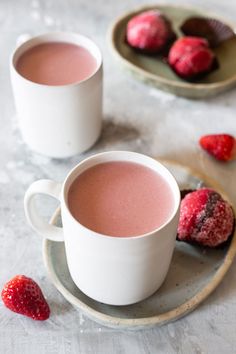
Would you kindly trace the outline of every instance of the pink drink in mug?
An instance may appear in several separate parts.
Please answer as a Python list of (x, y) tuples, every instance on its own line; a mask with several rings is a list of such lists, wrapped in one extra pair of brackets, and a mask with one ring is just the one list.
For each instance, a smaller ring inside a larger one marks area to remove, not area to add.
[(158, 173), (151, 169), (140, 164), (130, 162), (118, 161), (116, 162), (109, 162), (93, 166), (78, 176), (70, 187), (68, 195), (68, 205), (71, 213), (81, 224), (96, 232), (106, 235), (120, 237), (138, 236), (150, 232), (164, 224), (173, 212), (174, 203), (172, 191), (165, 179)]
[(82, 81), (92, 75), (95, 71), (97, 67), (97, 63), (94, 57), (86, 48), (72, 43), (60, 42), (48, 42), (39, 44), (25, 51), (19, 58), (16, 63), (16, 69), (22, 76), (31, 81), (39, 84), (50, 85), (67, 85)]

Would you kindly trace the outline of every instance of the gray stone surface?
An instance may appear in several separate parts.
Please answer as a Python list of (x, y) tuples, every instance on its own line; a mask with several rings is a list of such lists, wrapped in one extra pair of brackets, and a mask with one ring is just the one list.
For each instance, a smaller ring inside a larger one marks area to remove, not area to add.
[[(87, 1), (83, 0), (0, 0), (0, 46), (1, 50), (0, 75), (0, 99), (1, 115), (0, 144), (1, 148), (0, 161), (0, 238), (1, 242), (0, 257), (0, 289), (8, 279), (16, 274), (25, 274), (34, 278), (42, 286), (52, 309), (52, 315), (46, 323), (35, 322), (10, 312), (0, 302), (0, 352), (6, 354), (83, 353), (134, 353), (138, 354), (157, 353), (182, 353), (186, 354), (215, 353), (236, 353), (236, 341), (235, 335), (236, 321), (236, 266), (235, 262), (222, 283), (212, 295), (193, 313), (175, 323), (149, 330), (129, 333), (102, 327), (77, 312), (56, 290), (47, 277), (42, 260), (41, 247), (42, 241), (26, 224), (23, 209), (23, 196), (29, 184), (38, 178), (51, 178), (62, 180), (70, 169), (80, 160), (96, 152), (114, 149), (127, 149), (177, 161), (186, 164), (219, 180), (234, 201), (236, 200), (235, 178), (236, 174), (236, 162), (226, 165), (213, 161), (200, 150), (197, 144), (199, 136), (206, 133), (227, 132), (236, 135), (236, 90), (206, 101), (193, 101), (175, 97), (150, 88), (132, 79), (116, 65), (108, 49), (106, 35), (110, 23), (116, 16), (146, 2), (141, 0), (116, 1), (108, 0)], [(18, 128), (10, 85), (8, 65), (9, 56), (18, 41), (24, 39), (26, 35), (33, 35), (56, 29), (78, 31), (92, 37), (100, 46), (103, 52), (105, 73), (104, 126), (101, 138), (94, 148), (85, 154), (65, 160), (52, 160), (32, 153), (23, 143)], [(191, 0), (190, 3), (215, 12), (232, 20), (236, 17), (236, 3), (229, 0)], [(42, 212), (49, 216), (54, 207), (53, 202), (51, 208)]]

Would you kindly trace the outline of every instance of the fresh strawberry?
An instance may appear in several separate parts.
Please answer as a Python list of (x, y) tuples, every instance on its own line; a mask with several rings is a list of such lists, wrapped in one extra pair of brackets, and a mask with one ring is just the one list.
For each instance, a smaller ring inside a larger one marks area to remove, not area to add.
[(220, 161), (228, 161), (234, 159), (234, 158), (236, 154), (236, 141), (234, 137), (228, 134), (216, 134), (212, 135), (207, 135), (200, 138), (199, 142), (200, 146), (210, 154)]
[(2, 299), (6, 307), (13, 311), (31, 318), (34, 320), (45, 320), (49, 318), (50, 313), (50, 309), (45, 299), (41, 290), (36, 282), (30, 278), (23, 275), (17, 275), (8, 282), (5, 285), (1, 293)]

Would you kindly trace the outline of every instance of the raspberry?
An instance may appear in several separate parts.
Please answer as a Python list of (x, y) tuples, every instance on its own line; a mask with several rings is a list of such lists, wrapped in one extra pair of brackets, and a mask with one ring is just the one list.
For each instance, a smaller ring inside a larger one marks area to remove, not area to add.
[(150, 10), (137, 15), (130, 19), (127, 25), (126, 36), (127, 41), (129, 45), (135, 49), (142, 51), (146, 53), (153, 54), (158, 53), (164, 50), (170, 42), (176, 38), (176, 36), (171, 27), (170, 23), (165, 16), (164, 16), (158, 11), (154, 10)]
[(206, 74), (213, 70), (216, 63), (216, 58), (213, 52), (209, 47), (207, 40), (199, 37), (182, 37), (176, 41), (172, 46), (169, 52), (168, 58), (168, 62), (171, 67), (177, 75), (184, 79), (189, 80), (193, 80)]
[(196, 243), (204, 246), (215, 247), (226, 241), (232, 233), (234, 225), (234, 217), (232, 208), (227, 201), (223, 200), (219, 193), (211, 189), (203, 188), (187, 194), (181, 202), (180, 213), (180, 218), (178, 228), (178, 240), (179, 240), (191, 243)]

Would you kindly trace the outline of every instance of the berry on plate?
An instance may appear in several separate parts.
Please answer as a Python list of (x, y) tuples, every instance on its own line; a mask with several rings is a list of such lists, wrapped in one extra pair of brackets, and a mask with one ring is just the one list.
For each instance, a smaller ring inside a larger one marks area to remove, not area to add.
[(128, 44), (133, 48), (147, 54), (154, 54), (159, 53), (166, 49), (171, 42), (175, 40), (176, 36), (172, 29), (171, 24), (168, 19), (157, 10), (150, 10), (141, 13), (135, 16), (130, 19), (127, 25), (126, 34), (126, 39)]
[(10, 281), (6, 283), (3, 289), (1, 294), (3, 302), (5, 306), (14, 312), (27, 316), (35, 320), (48, 320), (50, 313), (50, 309), (46, 301), (40, 288), (36, 282), (30, 278), (23, 275), (17, 275), (10, 280)]
[(182, 37), (175, 41), (171, 48), (169, 52), (168, 58), (168, 62), (170, 66), (177, 75), (186, 80), (194, 80), (202, 77), (216, 68), (217, 63), (216, 58), (213, 52), (209, 47), (208, 41), (206, 39), (198, 37)]
[(199, 141), (200, 146), (210, 154), (218, 160), (227, 162), (235, 158), (236, 154), (236, 139), (232, 136), (228, 134), (214, 134), (212, 135), (206, 135), (201, 137)]
[(177, 239), (181, 241), (198, 244), (203, 246), (214, 247), (218, 246), (227, 241), (232, 234), (234, 226), (234, 216), (233, 211), (229, 203), (222, 198), (221, 195), (212, 189), (208, 188), (202, 188), (189, 193), (182, 199), (180, 209), (180, 216)]

